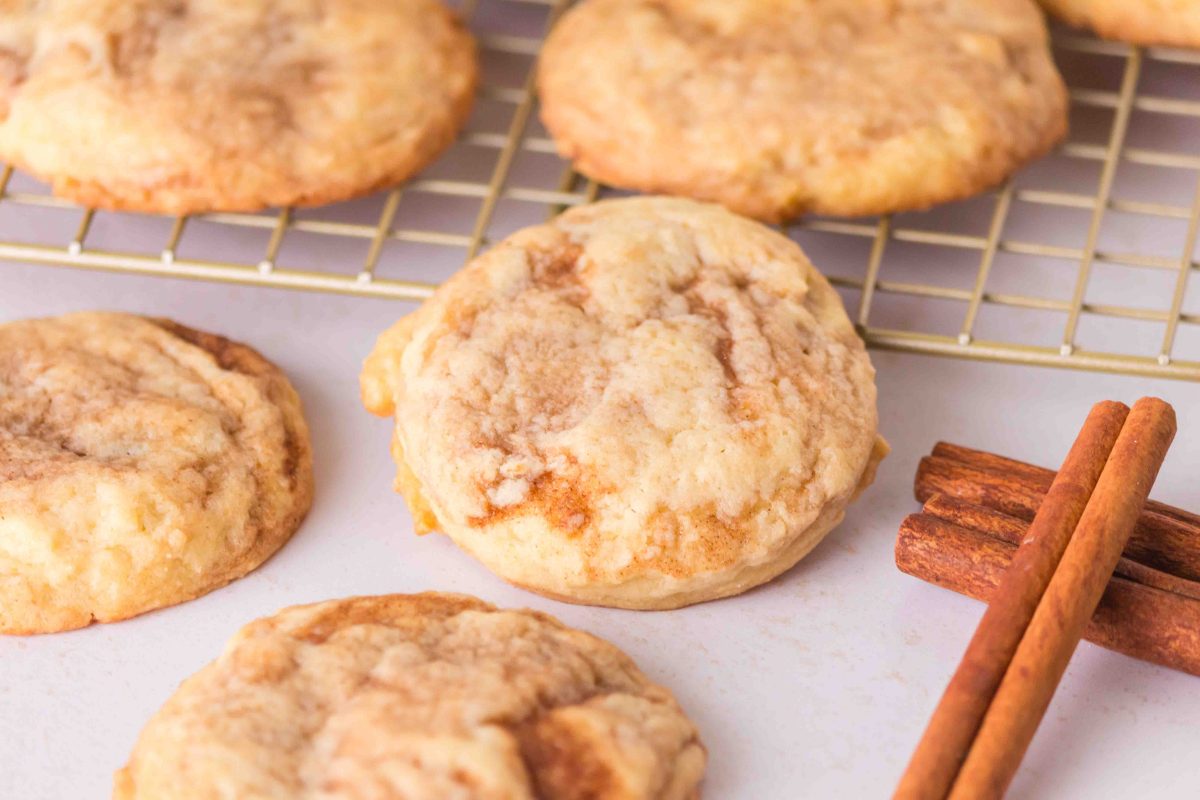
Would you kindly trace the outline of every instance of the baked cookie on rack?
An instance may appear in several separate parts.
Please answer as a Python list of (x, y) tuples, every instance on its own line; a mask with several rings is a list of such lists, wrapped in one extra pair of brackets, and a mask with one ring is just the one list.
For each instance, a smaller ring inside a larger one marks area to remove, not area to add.
[(169, 321), (116, 313), (80, 313), (0, 325), (0, 632), (24, 634), (58, 631), (121, 619), (200, 596), (251, 571), (276, 551), (294, 532), (311, 504), (313, 485), (309, 438), (299, 399), (284, 374), (249, 347)]
[(1087, 27), (1105, 38), (1145, 45), (1164, 45), (1196, 48), (1200, 46), (1200, 0), (1040, 0), (1047, 10), (1072, 25)]
[(696, 798), (707, 758), (696, 731), (668, 690), (649, 682), (628, 657), (611, 644), (536, 612), (501, 610), (469, 596), (430, 593), (353, 598), (290, 608), (241, 628), (217, 660), (184, 682), (142, 731), (128, 764), (115, 777), (114, 800), (185, 797), (394, 798), (421, 800), (502, 798), (680, 800)]
[(451, 278), (421, 308), (382, 334), (364, 367), (361, 390), (368, 410), (395, 418), (392, 452), (398, 464), (397, 486), (411, 508), (418, 532), (440, 529), (504, 579), (546, 595), (575, 602), (641, 609), (671, 608), (746, 591), (793, 566), (842, 519), (845, 508), (871, 479), (884, 447), (878, 438), (874, 371), (836, 293), (792, 241), (766, 227), (712, 205), (668, 197), (610, 200), (570, 210), (549, 223), (515, 233)]
[(440, 0), (254, 0), (11, 0), (0, 5), (0, 158), (51, 183), (56, 194), (89, 206), (177, 214), (218, 210), (249, 211), (280, 205), (316, 205), (350, 198), (402, 181), (424, 167), (452, 142), (471, 109), (478, 74), (473, 39)]
[(1067, 127), (1067, 95), (1052, 59), (1043, 18), (1033, 0), (898, 0), (884, 3), (855, 0), (584, 0), (562, 18), (545, 42), (538, 71), (542, 118), (562, 154), (587, 176), (614, 186), (717, 201), (740, 213), (776, 223), (806, 212), (843, 216), (870, 215), (916, 209), (973, 195), (999, 182), (1062, 138)]

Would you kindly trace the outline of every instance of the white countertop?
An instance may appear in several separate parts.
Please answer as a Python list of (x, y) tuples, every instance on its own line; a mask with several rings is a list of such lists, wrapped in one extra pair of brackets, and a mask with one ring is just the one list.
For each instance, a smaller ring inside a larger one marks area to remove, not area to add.
[[(316, 454), (317, 497), (311, 515), (292, 541), (254, 574), (198, 600), (116, 624), (42, 637), (0, 638), (0, 798), (105, 798), (142, 725), (184, 678), (212, 659), (239, 625), (286, 605), (360, 594), (440, 589), (468, 592), (502, 605), (535, 607), (617, 643), (654, 679), (670, 686), (699, 725), (710, 753), (707, 798), (881, 797), (890, 792), (980, 615), (982, 605), (899, 573), (891, 556), (901, 517), (917, 509), (910, 487), (917, 460), (939, 439), (974, 445), (1049, 466), (1059, 463), (1093, 401), (1156, 394), (1175, 404), (1181, 429), (1155, 489), (1156, 499), (1200, 509), (1200, 385), (875, 352), (883, 429), (894, 448), (874, 485), (818, 550), (785, 576), (743, 596), (671, 612), (626, 612), (561, 604), (507, 586), (440, 536), (416, 538), (403, 500), (391, 492), (393, 468), (387, 449), (390, 422), (368, 416), (358, 403), (357, 372), (376, 334), (411, 306), (394, 302), (0, 263), (0, 321), (91, 308), (111, 308), (167, 316), (253, 344), (287, 371), (304, 397)], [(1012, 797), (1083, 798), (1195, 798), (1200, 786), (1200, 680), (1083, 644), (1073, 660), (1013, 787)]]

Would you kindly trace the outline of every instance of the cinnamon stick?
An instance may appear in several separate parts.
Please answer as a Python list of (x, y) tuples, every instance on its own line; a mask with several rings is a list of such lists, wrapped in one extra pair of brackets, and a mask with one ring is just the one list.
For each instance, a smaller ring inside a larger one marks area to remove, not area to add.
[(957, 669), (940, 700), (894, 794), (896, 800), (942, 800), (950, 790), (1011, 661), (1098, 482), (1130, 411), (1123, 403), (1102, 402), (1094, 406), (1038, 511), (1023, 545), (1016, 551), (1010, 568), (1003, 575)]
[[(950, 443), (937, 442), (932, 451), (931, 455), (978, 466), (990, 470), (1013, 475), (1024, 481), (1048, 487), (1053, 479), (1055, 472), (1046, 468), (1033, 465), (1021, 461)], [(1175, 519), (1194, 529), (1200, 529), (1200, 515), (1150, 499), (1147, 499), (1144, 510)]]
[[(979, 506), (957, 498), (934, 494), (924, 505), (923, 513), (1018, 546), (1029, 530), (1029, 525), (1024, 521), (987, 507)], [(1188, 580), (1122, 557), (1115, 570), (1115, 574), (1143, 585), (1200, 600), (1200, 582)]]
[[(1175, 415), (1169, 404), (1154, 398), (1143, 398), (1134, 405), (1061, 559), (995, 693), (951, 791), (950, 800), (1002, 797), (1017, 769), (1086, 626), (1094, 612), (1136, 524), (1175, 433)], [(1033, 524), (1056, 505), (1054, 492), (1061, 480), (1059, 474)], [(1003, 588), (1026, 547), (1021, 547), (1001, 583)], [(1000, 598), (1000, 590), (993, 595), (992, 605)]]
[[(921, 460), (914, 483), (914, 492), (919, 501), (924, 502), (936, 493), (992, 508), (1027, 521), (1032, 520), (1054, 475), (1054, 471), (958, 445), (938, 442), (931, 455)], [(1193, 581), (1200, 581), (1200, 516), (1150, 499), (1144, 507), (1124, 555), (1128, 559), (1159, 571)]]
[[(1200, 676), (1200, 598), (1147, 585), (1125, 576), (1113, 576), (1082, 636), (1097, 645), (1135, 658)], [(901, 525), (895, 552), (897, 566), (906, 574), (979, 600), (988, 600), (1018, 549), (1011, 540), (968, 527), (965, 519), (960, 523), (927, 513), (910, 515)], [(1190, 584), (1192, 593), (1200, 591), (1200, 584)]]

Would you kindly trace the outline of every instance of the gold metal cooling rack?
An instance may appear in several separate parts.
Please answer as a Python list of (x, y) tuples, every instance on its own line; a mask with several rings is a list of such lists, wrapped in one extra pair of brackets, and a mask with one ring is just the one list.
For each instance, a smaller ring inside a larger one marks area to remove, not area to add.
[[(841, 291), (864, 339), (874, 347), (922, 353), (1200, 380), (1200, 287), (1188, 277), (1200, 267), (1200, 52), (1131, 47), (1056, 28), (1055, 54), (1072, 90), (1071, 141), (994, 192), (926, 212), (867, 220), (806, 219), (788, 229)], [(0, 175), (0, 260), (417, 300), (484, 246), (517, 228), (610, 192), (575, 174), (561, 161), (537, 119), (532, 70), (544, 33), (570, 0), (477, 0), (459, 4), (480, 42), (486, 84), (467, 130), (453, 148), (417, 180), (373, 197), (316, 209), (282, 209), (260, 214), (209, 214), (175, 218), (93, 211), (53, 198), (43, 186), (8, 167)]]

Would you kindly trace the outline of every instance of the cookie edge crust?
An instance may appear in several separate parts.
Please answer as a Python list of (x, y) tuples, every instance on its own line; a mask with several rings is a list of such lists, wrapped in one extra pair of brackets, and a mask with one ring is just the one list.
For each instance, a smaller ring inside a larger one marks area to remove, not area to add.
[(169, 319), (131, 314), (208, 353), (222, 369), (266, 381), (266, 396), (282, 413), (293, 485), (293, 503), (278, 526), (262, 532), (257, 538), (253, 547), (223, 570), (212, 574), (203, 584), (197, 584), (166, 601), (132, 607), (116, 615), (97, 615), (90, 610), (37, 606), (10, 625), (0, 626), (0, 635), (23, 636), (58, 633), (87, 628), (94, 624), (119, 622), (153, 611), (174, 606), (196, 599), (225, 586), (257, 569), (286, 544), (299, 528), (311, 507), (314, 495), (311, 442), (300, 399), (287, 377), (281, 370), (252, 347), (216, 334), (192, 328)]
[(851, 493), (841, 501), (826, 504), (810, 525), (795, 534), (768, 559), (750, 564), (739, 564), (717, 572), (678, 578), (644, 574), (621, 582), (589, 584), (574, 584), (563, 581), (532, 582), (509, 577), (495, 567), (491, 561), (468, 544), (447, 532), (426, 498), (419, 480), (405, 462), (398, 462), (397, 488), (410, 508), (419, 535), (435, 531), (441, 532), (493, 574), (511, 585), (557, 601), (575, 604), (645, 611), (670, 610), (738, 595), (773, 580), (791, 569), (813, 550), (843, 521), (847, 508), (873, 483), (879, 466), (890, 451), (887, 441), (877, 434), (857, 484)]
[(216, 583), (200, 594), (205, 594), (244, 576), (264, 563), (287, 543), (303, 522), (311, 508), (315, 492), (311, 438), (301, 398), (284, 371), (251, 346), (216, 334), (192, 328), (166, 318), (146, 318), (178, 338), (210, 353), (223, 369), (262, 379), (266, 382), (266, 397), (281, 411), (292, 487), (293, 502), (276, 528), (259, 536), (255, 546)]
[(1077, 0), (1038, 0), (1040, 5), (1049, 15), (1074, 27), (1090, 31), (1101, 38), (1145, 46), (1161, 46), (1200, 49), (1200, 6), (1194, 11), (1190, 23), (1173, 25), (1169, 22), (1155, 24), (1153, 16), (1156, 12), (1152, 9), (1139, 9), (1135, 6), (1141, 0), (1132, 0), (1126, 7), (1106, 12), (1088, 9)]
[(1060, 86), (1064, 112), (1049, 122), (1038, 145), (1020, 153), (1011, 153), (1002, 159), (982, 158), (974, 165), (955, 164), (964, 180), (957, 183), (947, 181), (931, 182), (921, 177), (929, 174), (928, 165), (942, 163), (940, 159), (929, 159), (910, 171), (910, 179), (903, 182), (888, 181), (886, 191), (875, 191), (853, 202), (821, 199), (819, 190), (813, 192), (797, 182), (791, 200), (773, 203), (766, 194), (757, 192), (754, 187), (726, 183), (704, 186), (689, 180), (648, 180), (642, 171), (625, 169), (611, 151), (601, 149), (591, 151), (563, 131), (565, 127), (556, 120), (553, 103), (541, 104), (541, 120), (553, 139), (558, 155), (584, 176), (603, 185), (650, 195), (666, 195), (719, 204), (731, 211), (767, 224), (784, 224), (810, 214), (842, 218), (860, 218), (929, 210), (936, 206), (967, 200), (995, 188), (1020, 170), (1051, 152), (1067, 136), (1066, 89)]

